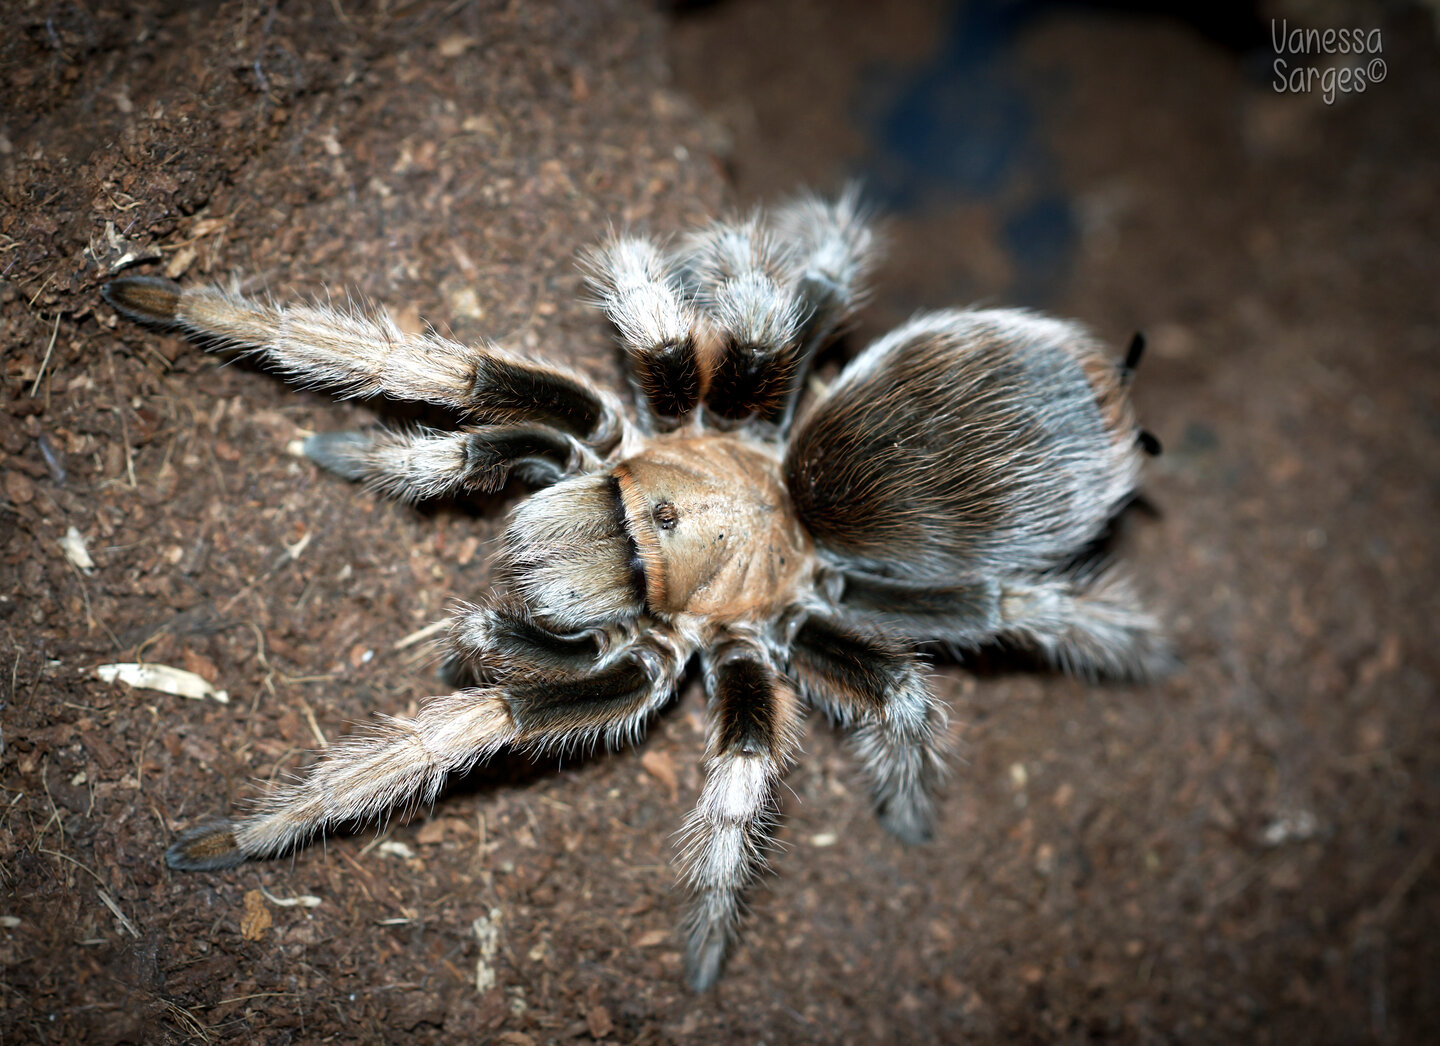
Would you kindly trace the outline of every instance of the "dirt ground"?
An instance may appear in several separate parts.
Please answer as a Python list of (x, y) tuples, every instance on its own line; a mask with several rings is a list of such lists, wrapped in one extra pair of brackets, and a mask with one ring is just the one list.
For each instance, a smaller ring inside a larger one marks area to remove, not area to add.
[[(1359, 94), (1276, 93), (1268, 14), (1214, 25), (1150, 16), (1141, 5), (903, 4), (881, 25), (862, 2), (736, 0), (664, 14), (637, 2), (79, 4), (71, 0), (18, 0), (0, 42), (0, 278), (0, 1043), (623, 1042), (1433, 1042), (1440, 1038), (1440, 731), (1436, 525), (1440, 520), (1440, 135), (1436, 25), (1421, 11), (1295, 3), (1290, 22), (1382, 29), (1386, 77)], [(776, 873), (756, 891), (745, 937), (716, 991), (698, 999), (682, 987), (671, 837), (700, 788), (701, 700), (692, 683), (637, 749), (563, 763), (504, 760), (455, 783), (433, 809), (227, 873), (172, 874), (160, 857), (178, 829), (227, 812), (375, 712), (411, 710), (438, 686), (425, 644), (405, 640), (487, 586), (486, 552), (517, 494), (414, 508), (387, 503), (288, 454), (299, 435), (409, 417), (393, 404), (336, 402), (113, 315), (97, 288), (119, 270), (227, 280), (280, 295), (354, 291), (387, 302), (398, 321), (540, 349), (613, 382), (616, 356), (603, 322), (582, 304), (574, 254), (611, 223), (669, 231), (725, 207), (854, 176), (887, 211), (890, 261), (866, 320), (822, 370), (916, 308), (974, 301), (1031, 304), (1082, 319), (1116, 345), (1143, 327), (1152, 346), (1136, 384), (1140, 414), (1165, 444), (1123, 529), (1123, 555), (1172, 633), (1184, 666), (1156, 686), (1092, 686), (992, 656), (935, 670), (960, 753), (934, 844), (908, 850), (879, 830), (843, 746), (815, 722), (787, 794)], [(224, 705), (102, 683), (96, 665), (140, 660), (194, 670), (229, 693)], [(72, 527), (94, 564), (84, 571), (61, 548)]]

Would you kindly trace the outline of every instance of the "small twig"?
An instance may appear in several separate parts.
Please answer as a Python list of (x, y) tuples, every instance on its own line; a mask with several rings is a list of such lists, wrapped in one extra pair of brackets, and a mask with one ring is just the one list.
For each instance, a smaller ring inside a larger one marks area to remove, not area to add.
[[(40, 287), (31, 298), (27, 305), (32, 308), (35, 302), (44, 290), (53, 277), (53, 273), (45, 277)], [(50, 202), (47, 199), (46, 203)], [(43, 209), (44, 203), (41, 206)]]
[(123, 928), (134, 937), (138, 939), (141, 935), (135, 925), (123, 912), (105, 888), (105, 882), (97, 873), (81, 862), (61, 852), (41, 847), (39, 851), (59, 858), (70, 863), (90, 875), (101, 886), (97, 891), (99, 898), (116, 917)]
[(127, 475), (132, 489), (139, 489), (134, 470), (133, 456), (128, 433), (128, 426), (125, 416), (125, 403), (121, 393), (112, 353), (107, 346), (105, 351), (116, 398), (116, 407), (120, 422), (122, 440), (125, 450)]
[(324, 749), (328, 748), (328, 741), (320, 727), (314, 712), (308, 703), (301, 697), (300, 704), (302, 712), (320, 748)]
[(229, 600), (218, 609), (221, 614), (225, 613), (238, 601), (266, 582), (280, 570), (297, 560), (311, 540), (314, 532), (308, 532), (293, 545), (286, 545), (284, 550), (269, 569), (236, 592)]
[(1415, 855), (1392, 885), (1380, 903), (1373, 911), (1372, 921), (1376, 925), (1383, 925), (1389, 922), (1403, 900), (1440, 851), (1440, 838), (1433, 839)]
[(450, 619), (446, 618), (434, 622), (405, 636), (392, 645), (392, 650), (400, 651), (431, 637), (445, 630), (451, 624)]
[(215, 1008), (228, 1004), (264, 998), (300, 998), (299, 993), (277, 992), (263, 992), (222, 999), (215, 1003), (208, 1005), (204, 1008)]
[(363, 857), (389, 839), (390, 834), (393, 829), (392, 825), (387, 824), (382, 832), (371, 839), (372, 840), (360, 850), (358, 856)]
[(63, 828), (63, 818), (50, 792), (48, 784), (48, 753), (41, 758), (40, 773), (42, 788), (52, 811), (51, 815), (40, 829), (37, 835), (37, 841), (47, 833), (51, 824), (61, 824), (61, 838), (62, 846), (64, 837)]
[[(337, 849), (337, 853), (358, 870), (366, 879), (372, 875), (367, 869), (342, 849)], [(370, 904), (374, 905), (377, 901), (366, 885), (364, 878), (358, 878), (353, 881), (360, 889)]]
[(274, 905), (281, 907), (296, 907), (313, 908), (322, 905), (322, 899), (312, 895), (299, 895), (288, 898), (280, 898), (272, 895), (263, 884), (258, 887), (263, 896)]
[(208, 1043), (213, 1041), (209, 1034), (209, 1030), (192, 1011), (172, 1001), (166, 1000), (166, 1010), (176, 1022), (188, 1028), (192, 1036), (197, 1037), (203, 1042)]
[(61, 852), (42, 847), (37, 851), (44, 853), (60, 858), (74, 865), (87, 873), (93, 878), (103, 887), (106, 885), (105, 881), (95, 872), (83, 863)]
[[(141, 206), (142, 202), (137, 200), (128, 194), (118, 190), (112, 195), (110, 184), (102, 183), (101, 190), (112, 205), (120, 212), (127, 212)], [(130, 202), (127, 204), (122, 204), (116, 199), (121, 196)]]
[(114, 900), (104, 889), (98, 889), (97, 893), (100, 899), (119, 921), (123, 929), (137, 939), (141, 936), (138, 930), (128, 917), (122, 911)]
[(30, 398), (35, 398), (42, 381), (56, 342), (61, 313), (57, 311), (51, 337), (36, 377), (33, 383), (29, 394)]

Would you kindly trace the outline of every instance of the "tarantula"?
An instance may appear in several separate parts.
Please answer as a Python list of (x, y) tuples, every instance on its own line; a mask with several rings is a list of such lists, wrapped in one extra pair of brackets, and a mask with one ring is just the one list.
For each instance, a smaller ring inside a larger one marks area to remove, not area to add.
[(207, 871), (282, 852), (330, 825), (377, 816), (407, 797), (433, 801), (447, 778), (510, 745), (539, 750), (633, 741), (671, 696), (697, 653), (710, 715), (703, 792), (685, 827), (680, 862), (695, 899), (685, 924), (688, 980), (699, 991), (715, 982), (738, 927), (744, 890), (762, 868), (778, 811), (777, 783), (798, 753), (803, 712), (813, 706), (851, 734), (883, 825), (907, 843), (929, 837), (946, 744), (946, 714), (929, 689), (917, 644), (964, 650), (1000, 642), (1029, 647), (1059, 667), (1088, 676), (1146, 678), (1167, 666), (1166, 643), (1121, 576), (1086, 565), (1085, 553), (1133, 493), (1143, 452), (1155, 446), (1135, 422), (1126, 386), (1140, 347), (1117, 363), (1078, 325), (1018, 310), (949, 310), (919, 315), (864, 350), (791, 428), (810, 361), (855, 312), (878, 251), (854, 190), (831, 202), (807, 195), (773, 211), (705, 225), (669, 249), (643, 237), (615, 234), (585, 257), (588, 287), (617, 330), (635, 389), (635, 413), (567, 368), (485, 344), (401, 332), (382, 313), (315, 305), (281, 306), (141, 275), (114, 280), (103, 292), (122, 313), (257, 353), (297, 381), (353, 396), (377, 394), (441, 405), (464, 417), (459, 429), (316, 434), (303, 446), (319, 466), (405, 500), (500, 487), (513, 475), (538, 488), (512, 511), (498, 558), (496, 591), (454, 616), (447, 645), (456, 691), (332, 746), (302, 778), (265, 796), (250, 815), (185, 831), (165, 855), (172, 868)]

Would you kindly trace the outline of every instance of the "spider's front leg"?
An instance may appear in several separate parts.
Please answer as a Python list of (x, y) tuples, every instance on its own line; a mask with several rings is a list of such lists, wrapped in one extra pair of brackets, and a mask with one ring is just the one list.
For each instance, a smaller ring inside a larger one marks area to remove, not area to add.
[(816, 353), (853, 317), (867, 293), (865, 283), (880, 254), (870, 222), (870, 213), (860, 200), (859, 186), (851, 183), (833, 203), (807, 192), (776, 209), (771, 224), (789, 253), (792, 278), (808, 316), (803, 335), (794, 379), (779, 423), (782, 431), (788, 428), (802, 389), (803, 379)]
[(690, 236), (680, 256), (681, 276), (718, 338), (718, 353), (709, 362), (705, 404), (714, 416), (733, 422), (752, 416), (774, 423), (781, 434), (788, 428), (811, 358), (858, 306), (877, 253), (867, 217), (853, 186), (832, 203), (807, 194), (779, 208), (768, 227), (758, 213), (745, 220), (715, 222)]
[(370, 488), (389, 497), (412, 502), (468, 491), (492, 492), (501, 489), (513, 473), (536, 486), (545, 486), (568, 476), (598, 468), (599, 459), (592, 450), (572, 436), (543, 425), (493, 425), (453, 432), (424, 428), (407, 431), (382, 430), (371, 432), (343, 431), (317, 434), (306, 439), (301, 447), (306, 456), (324, 468), (347, 479), (364, 481)]
[(282, 853), (314, 833), (345, 822), (375, 818), (404, 800), (434, 802), (450, 772), (465, 771), (509, 743), (541, 751), (587, 745), (603, 739), (612, 745), (635, 739), (652, 713), (670, 697), (689, 653), (658, 633), (611, 650), (585, 671), (555, 671), (553, 665), (540, 665), (533, 671), (512, 670), (492, 683), (429, 700), (415, 717), (387, 717), (376, 730), (348, 737), (336, 744), (299, 780), (260, 799), (257, 812), (235, 822), (224, 821), (200, 826), (183, 833), (165, 854), (168, 865), (185, 871), (230, 867), (245, 860)]
[(402, 331), (384, 315), (352, 306), (342, 310), (323, 305), (273, 305), (210, 287), (186, 288), (159, 277), (135, 276), (115, 279), (102, 290), (109, 303), (135, 320), (178, 327), (218, 343), (248, 349), (270, 360), (298, 383), (331, 388), (349, 396), (382, 395), (448, 406), (475, 420), (491, 424), (540, 424), (570, 435), (603, 452), (616, 445), (622, 434), (622, 424), (612, 399), (597, 392), (579, 375), (554, 365), (527, 359), (486, 343), (468, 347), (429, 331), (418, 335)]
[(704, 378), (696, 344), (697, 316), (671, 261), (654, 241), (639, 236), (614, 236), (581, 257), (589, 288), (619, 334), (635, 386), (643, 397), (643, 406), (654, 426), (664, 429), (676, 428), (699, 402)]
[(711, 717), (705, 764), (706, 780), (698, 805), (686, 823), (682, 853), (683, 876), (697, 896), (685, 923), (687, 977), (697, 992), (707, 989), (718, 979), (728, 948), (737, 935), (743, 892), (761, 870), (777, 811), (777, 784), (798, 751), (802, 704), (759, 648), (737, 641), (713, 653), (706, 666), (705, 678)]
[(707, 409), (718, 418), (734, 423), (753, 415), (768, 419), (782, 409), (798, 379), (800, 341), (807, 316), (805, 303), (794, 285), (786, 251), (757, 213), (744, 221), (718, 221), (690, 235), (684, 249), (682, 266), (685, 282), (717, 334), (719, 350), (710, 362), (705, 399)]

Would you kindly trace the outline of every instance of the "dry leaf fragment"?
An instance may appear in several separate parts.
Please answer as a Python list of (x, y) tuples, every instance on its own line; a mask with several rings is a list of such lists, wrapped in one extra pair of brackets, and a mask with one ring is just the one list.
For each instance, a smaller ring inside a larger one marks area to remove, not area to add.
[(456, 818), (438, 818), (423, 825), (417, 832), (415, 838), (417, 842), (423, 845), (430, 845), (442, 842), (449, 835), (473, 835), (473, 829), (466, 821)]
[(219, 675), (218, 667), (207, 657), (187, 647), (182, 653), (182, 660), (185, 671), (193, 673), (212, 683)]
[(248, 891), (244, 897), (245, 909), (240, 926), (243, 939), (250, 941), (260, 941), (274, 922), (265, 902), (264, 896), (259, 889)]
[(585, 1019), (591, 1037), (596, 1040), (602, 1039), (609, 1035), (614, 1028), (613, 1020), (606, 1007), (598, 1005), (586, 1011)]
[(229, 703), (228, 692), (214, 687), (202, 677), (192, 672), (160, 664), (115, 663), (96, 666), (95, 672), (102, 681), (109, 683), (118, 681), (137, 688), (153, 690), (190, 699), (202, 700), (208, 697), (219, 703)]

